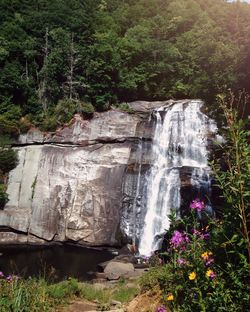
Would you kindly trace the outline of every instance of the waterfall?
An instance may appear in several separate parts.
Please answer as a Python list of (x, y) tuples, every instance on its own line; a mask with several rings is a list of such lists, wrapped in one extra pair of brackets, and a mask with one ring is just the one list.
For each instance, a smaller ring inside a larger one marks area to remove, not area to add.
[(140, 191), (141, 176), (142, 158), (142, 139), (141, 137), (139, 142), (138, 149), (139, 149), (138, 156), (138, 162), (139, 166), (138, 169), (138, 173), (136, 185), (136, 192), (133, 203), (132, 209), (133, 213), (132, 212), (133, 220), (132, 218), (133, 222), (132, 238), (132, 242), (135, 246), (136, 244), (136, 238), (138, 234), (137, 231), (136, 223), (137, 222), (133, 221), (137, 219), (137, 210), (138, 202), (140, 194), (139, 189)]
[(141, 255), (150, 255), (152, 251), (159, 249), (164, 233), (169, 227), (169, 221), (168, 216), (173, 208), (178, 212), (181, 204), (181, 179), (180, 175), (183, 167), (188, 167), (191, 172), (191, 184), (202, 191), (209, 195), (210, 187), (210, 172), (207, 159), (208, 155), (207, 148), (207, 135), (209, 131), (214, 132), (216, 127), (213, 121), (200, 111), (203, 102), (199, 100), (179, 101), (166, 107), (162, 107), (152, 112), (156, 122), (153, 140), (152, 155), (153, 162), (146, 178), (147, 182), (146, 197), (146, 213), (144, 221), (144, 225), (139, 238), (139, 251)]

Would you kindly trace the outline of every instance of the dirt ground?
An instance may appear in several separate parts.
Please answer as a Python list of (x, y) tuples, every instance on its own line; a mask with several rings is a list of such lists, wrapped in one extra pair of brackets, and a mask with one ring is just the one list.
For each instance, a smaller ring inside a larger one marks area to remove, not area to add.
[[(146, 293), (139, 295), (132, 300), (132, 301), (125, 305), (121, 308), (117, 309), (113, 309), (105, 312), (155, 312), (160, 305), (161, 296), (159, 292), (156, 291), (154, 292), (151, 291)], [(98, 312), (96, 304), (83, 299), (79, 299), (79, 300), (72, 301), (68, 306), (61, 309), (57, 310), (57, 312)]]

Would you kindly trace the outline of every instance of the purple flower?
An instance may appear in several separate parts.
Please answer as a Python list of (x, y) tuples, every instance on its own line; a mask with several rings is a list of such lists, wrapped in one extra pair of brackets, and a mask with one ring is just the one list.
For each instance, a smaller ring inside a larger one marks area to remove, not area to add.
[(206, 232), (204, 233), (205, 232), (201, 232), (195, 229), (192, 229), (192, 231), (193, 235), (198, 237), (199, 238), (206, 240), (208, 240), (210, 238), (210, 234)]
[(212, 280), (216, 277), (216, 276), (215, 272), (209, 269), (208, 269), (206, 273), (206, 276)]
[(210, 274), (210, 278), (213, 279), (214, 279), (216, 275), (214, 274), (216, 273), (212, 272)]
[(187, 261), (185, 259), (181, 258), (179, 258), (178, 260), (177, 258), (177, 262), (179, 265), (183, 265), (187, 264)]
[(6, 277), (7, 282), (8, 281), (12, 281), (13, 280), (13, 276), (11, 275), (10, 275)]
[(201, 201), (197, 198), (198, 199), (193, 200), (190, 205), (190, 208), (196, 210), (200, 212), (201, 211), (204, 209), (205, 205), (203, 201)]
[(0, 278), (4, 277), (4, 274), (1, 270), (0, 273)]
[(6, 277), (6, 279), (9, 283), (10, 282), (14, 280), (18, 280), (20, 278), (18, 276), (14, 275), (10, 275)]
[(174, 231), (173, 235), (170, 241), (172, 246), (176, 248), (177, 247), (179, 247), (187, 242), (189, 242), (189, 238), (184, 234), (177, 230), (175, 231)]
[(192, 230), (194, 236), (200, 236), (201, 234), (201, 232), (195, 229)]
[(210, 257), (209, 257), (207, 261), (205, 263), (206, 266), (209, 266), (213, 264), (214, 262), (214, 258)]
[(204, 233), (203, 235), (202, 233), (202, 238), (206, 240), (208, 240), (210, 238), (210, 234), (208, 233)]
[(161, 306), (157, 308), (157, 312), (167, 312), (166, 308), (162, 306)]

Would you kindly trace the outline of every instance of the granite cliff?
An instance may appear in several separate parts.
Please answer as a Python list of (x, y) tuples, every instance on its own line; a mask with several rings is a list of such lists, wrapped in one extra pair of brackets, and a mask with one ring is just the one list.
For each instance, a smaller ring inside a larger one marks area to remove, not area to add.
[[(134, 113), (127, 113), (114, 109), (101, 113), (96, 113), (91, 120), (83, 120), (79, 115), (75, 115), (71, 122), (53, 133), (43, 133), (36, 129), (30, 129), (28, 133), (20, 136), (14, 147), (18, 152), (19, 158), (18, 166), (10, 172), (8, 182), (9, 201), (0, 213), (0, 244), (28, 243), (40, 244), (55, 241), (63, 242), (68, 241), (91, 246), (113, 246), (120, 245), (127, 240), (124, 224), (135, 217), (131, 211), (134, 202), (139, 168), (142, 175), (147, 171), (151, 164), (151, 143), (153, 135), (153, 125), (149, 118), (151, 111), (159, 107), (173, 104), (173, 101), (159, 102), (150, 102), (139, 101), (128, 104)], [(190, 178), (187, 173), (183, 180), (186, 187)], [(143, 217), (136, 222), (135, 226), (139, 226), (143, 221)]]

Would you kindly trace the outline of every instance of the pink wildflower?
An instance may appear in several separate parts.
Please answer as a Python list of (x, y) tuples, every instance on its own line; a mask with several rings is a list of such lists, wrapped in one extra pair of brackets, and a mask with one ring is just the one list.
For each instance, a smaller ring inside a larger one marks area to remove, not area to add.
[(187, 236), (187, 235), (184, 234), (177, 230), (175, 231), (174, 231), (173, 235), (170, 241), (173, 247), (179, 247), (187, 242), (189, 242), (189, 240)]
[(183, 265), (187, 264), (187, 261), (185, 259), (181, 258), (179, 258), (178, 260), (177, 258), (177, 262), (179, 265)]
[(214, 258), (210, 257), (206, 260), (205, 265), (208, 266), (209, 266), (213, 264), (214, 262)]
[(210, 279), (214, 279), (215, 278), (215, 274), (214, 271), (213, 271), (209, 269), (206, 273), (206, 276), (210, 278)]
[(157, 312), (167, 312), (166, 308), (162, 306), (161, 306), (157, 308)]
[(199, 200), (200, 199), (196, 199), (192, 201), (190, 205), (190, 208), (195, 210), (199, 211), (199, 212), (203, 210), (205, 206), (204, 202)]

